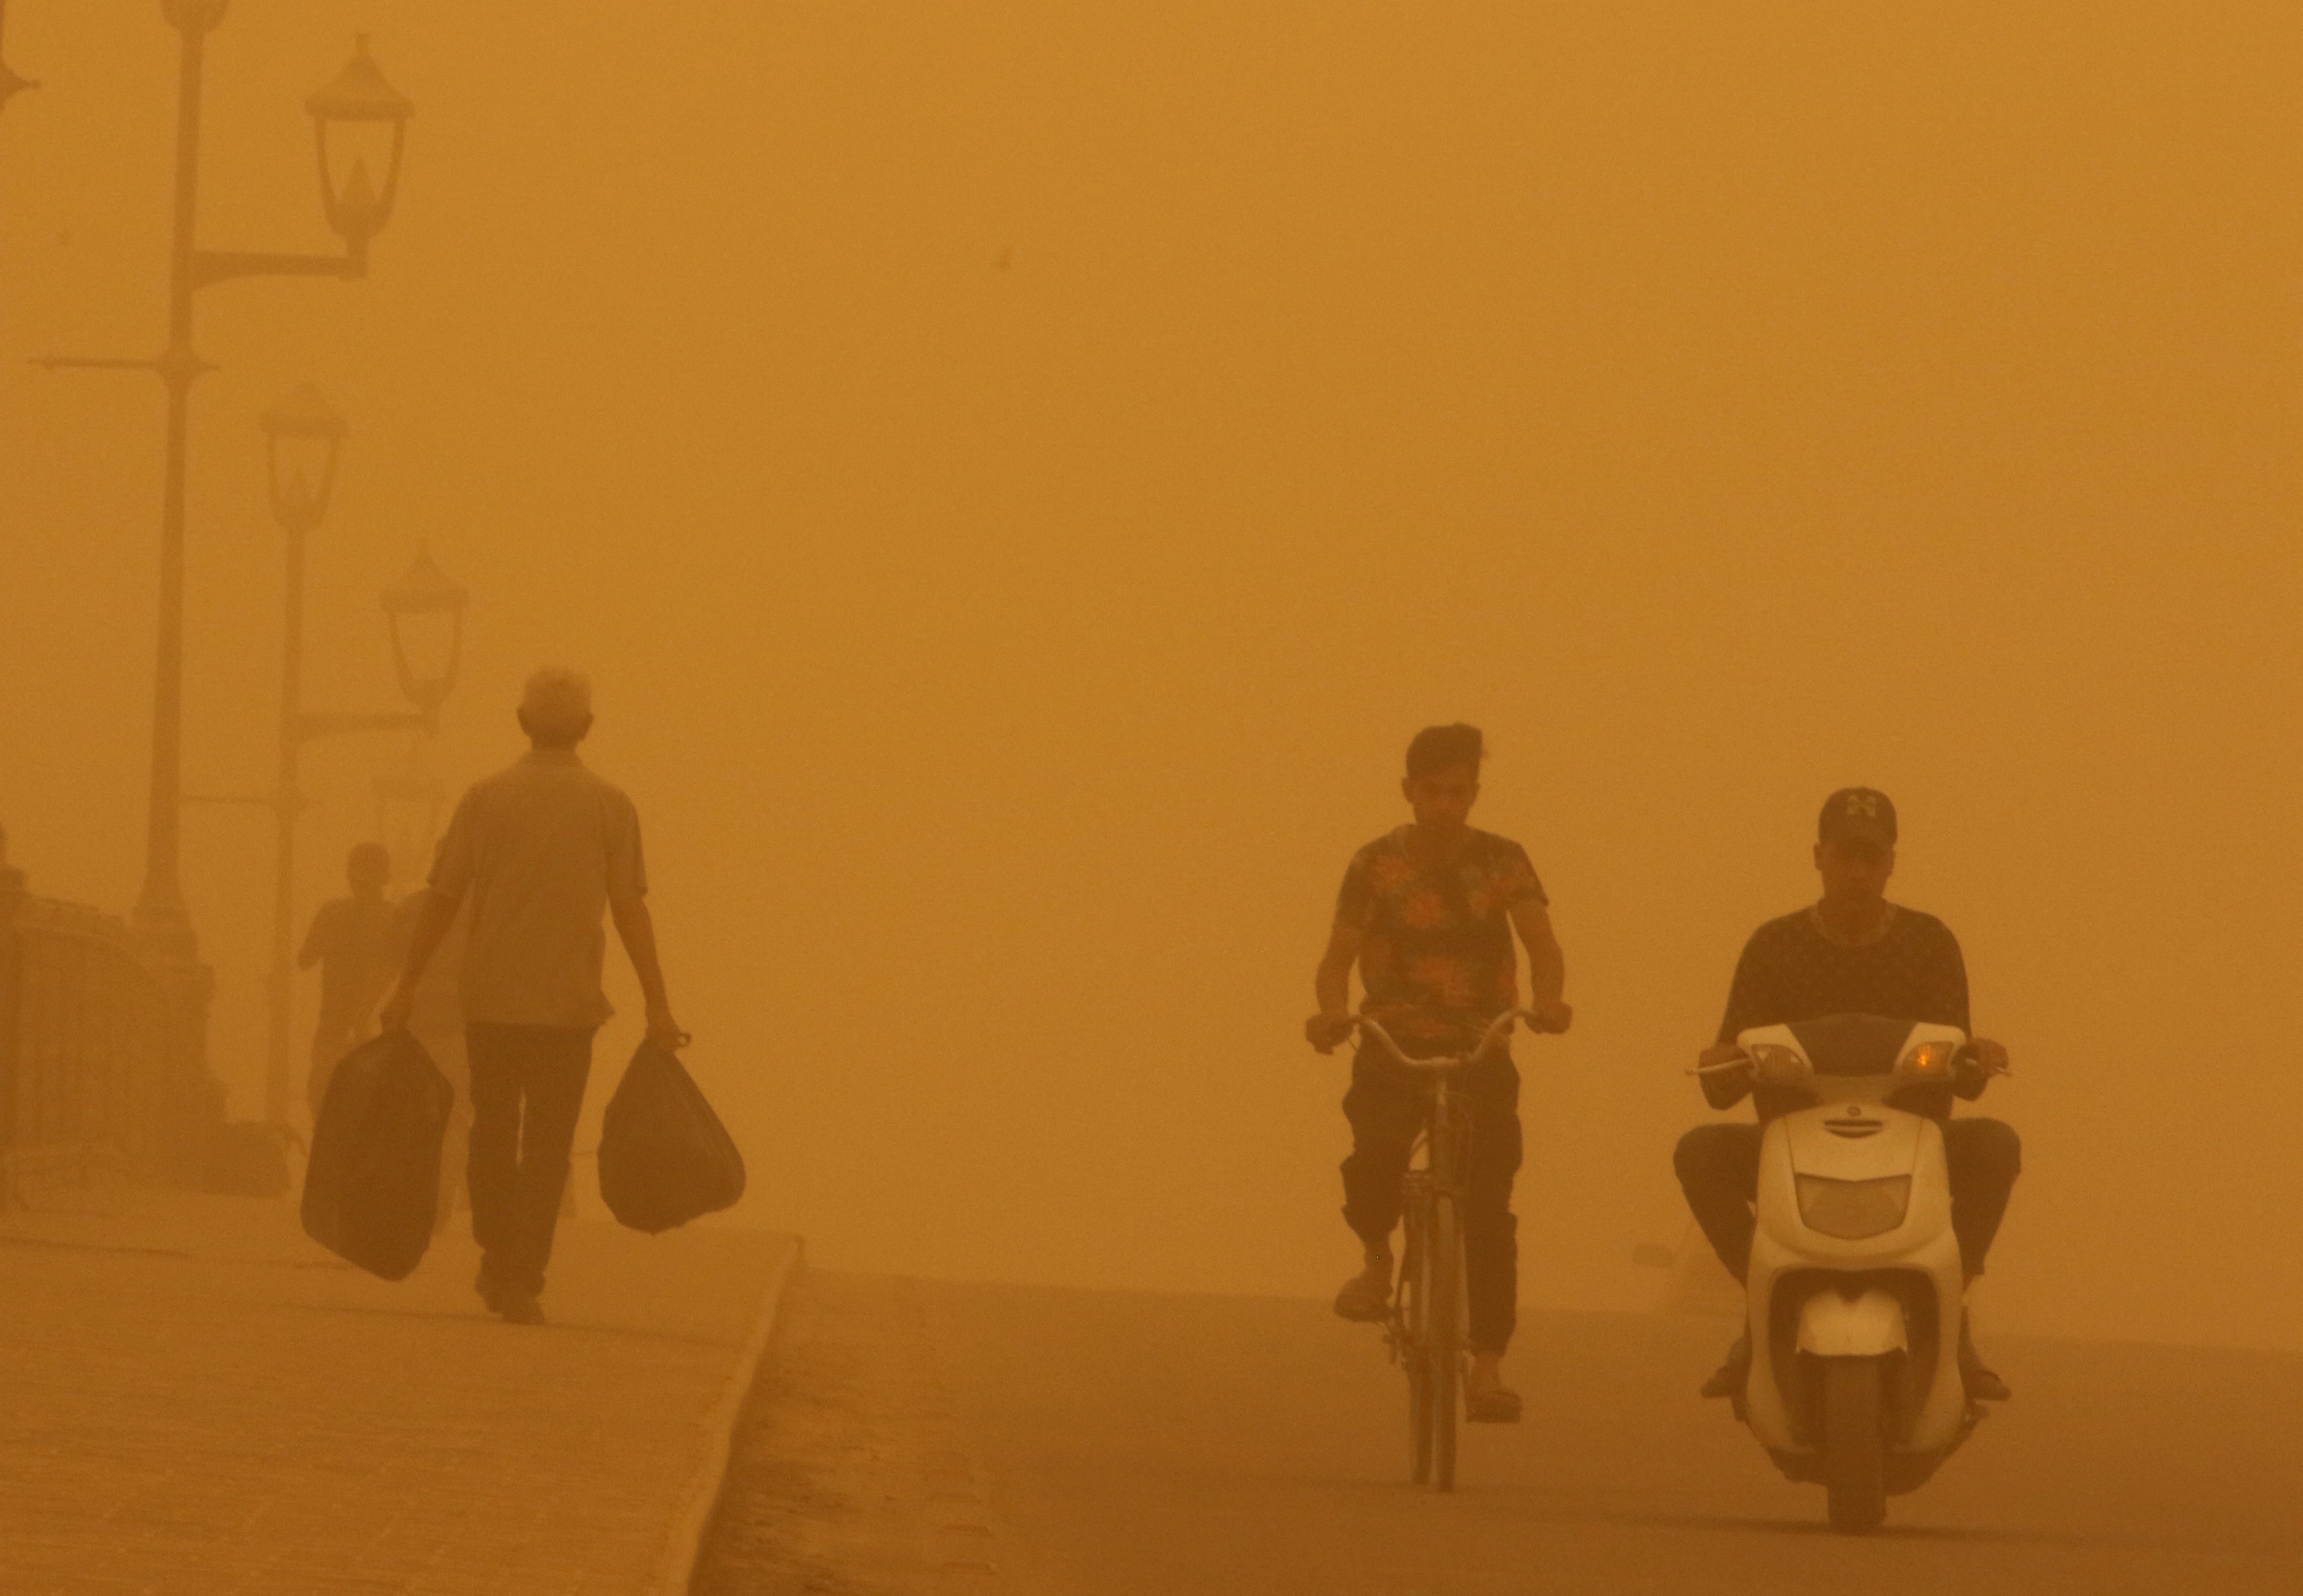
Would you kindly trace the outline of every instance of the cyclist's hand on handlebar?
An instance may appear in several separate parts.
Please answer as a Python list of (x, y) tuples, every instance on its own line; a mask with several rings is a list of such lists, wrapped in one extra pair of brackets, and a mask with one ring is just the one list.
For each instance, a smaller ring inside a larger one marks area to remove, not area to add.
[(1315, 1050), (1323, 1054), (1332, 1053), (1337, 1046), (1350, 1035), (1354, 1023), (1351, 1015), (1323, 1012), (1312, 1016), (1305, 1023), (1303, 1031), (1307, 1040)]
[(1573, 1015), (1572, 1006), (1560, 1000), (1553, 1000), (1548, 1002), (1531, 1005), (1529, 1012), (1536, 1017), (1531, 1028), (1548, 1034), (1565, 1033), (1572, 1026)]

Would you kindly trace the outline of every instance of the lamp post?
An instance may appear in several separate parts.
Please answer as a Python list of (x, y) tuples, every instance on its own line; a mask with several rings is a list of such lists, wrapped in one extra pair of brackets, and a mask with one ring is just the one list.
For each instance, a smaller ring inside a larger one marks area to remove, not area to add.
[[(166, 397), (158, 621), (146, 869), (132, 923), (156, 950), (190, 965), (198, 950), (183, 899), (180, 874), (184, 533), (189, 406), (192, 386), (210, 367), (192, 345), (197, 291), (234, 278), (265, 275), (325, 276), (355, 279), (367, 274), (369, 243), (389, 219), (397, 191), (410, 103), (382, 78), (360, 35), (354, 57), (333, 81), (306, 101), (314, 127), (325, 215), (345, 245), (340, 255), (220, 251), (198, 248), (195, 234), (206, 36), (223, 21), (230, 0), (160, 0), (163, 15), (181, 35), (166, 349), (154, 359), (47, 357), (38, 362), (48, 367), (145, 369), (160, 376)], [(345, 156), (342, 146), (379, 131), (390, 137), (384, 178), (377, 183), (363, 157)]]
[(378, 773), (372, 782), (376, 805), (375, 834), (392, 860), (392, 882), (395, 891), (421, 883), (440, 835), (441, 817), (448, 795), (447, 785), (426, 767), (422, 753), (424, 737), (411, 738), (404, 767)]
[(427, 547), (421, 546), (409, 570), (380, 595), (391, 631), (396, 672), (404, 695), (426, 715), (435, 715), (460, 673), (463, 614), (469, 600), (467, 589), (445, 578), (430, 558)]
[[(434, 712), (457, 677), (460, 661), (462, 614), (468, 602), (467, 590), (445, 578), (429, 558), (428, 550), (420, 547), (415, 562), (381, 597), (392, 627), (396, 672), (403, 694), (420, 709)], [(438, 835), (440, 817), (447, 795), (444, 784), (426, 768), (422, 756), (428, 732), (410, 739), (405, 768), (377, 773), (373, 784), (376, 800), (376, 834), (393, 859), (396, 878), (406, 869), (420, 876)]]
[(292, 1036), (295, 828), (307, 802), (299, 785), (302, 746), (316, 738), (364, 730), (432, 731), (459, 673), (466, 591), (440, 574), (426, 552), (382, 595), (400, 685), (414, 708), (405, 712), (314, 712), (303, 708), (301, 688), (306, 540), (325, 520), (347, 425), (316, 390), (306, 384), (266, 411), (261, 421), (267, 438), (267, 475), (272, 511), (284, 538), (283, 638), (276, 781), (270, 795), (241, 800), (271, 808), (276, 823), (273, 952), (267, 984), (268, 1029), (266, 1102), (268, 1120), (287, 1123), (292, 1077)]

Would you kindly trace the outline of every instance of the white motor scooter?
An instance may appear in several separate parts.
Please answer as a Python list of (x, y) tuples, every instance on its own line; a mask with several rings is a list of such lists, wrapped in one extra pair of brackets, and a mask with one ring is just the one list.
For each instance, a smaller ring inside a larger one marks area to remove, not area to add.
[(1756, 1232), (1745, 1288), (1750, 1371), (1736, 1410), (1788, 1478), (1826, 1486), (1831, 1525), (1843, 1531), (1869, 1531), (1884, 1521), (1886, 1496), (1916, 1490), (1970, 1433), (1983, 1412), (1967, 1398), (1958, 1364), (1965, 1281), (1951, 1212), (1943, 1132), (1934, 1118), (1901, 1103), (1950, 1087), (1968, 1038), (1957, 1028), (1862, 1014), (1749, 1029), (1736, 1037), (1746, 1059), (1707, 1069), (1750, 1068), (1758, 1086), (1801, 1093), (1809, 1103), (1767, 1123), (1759, 1158)]

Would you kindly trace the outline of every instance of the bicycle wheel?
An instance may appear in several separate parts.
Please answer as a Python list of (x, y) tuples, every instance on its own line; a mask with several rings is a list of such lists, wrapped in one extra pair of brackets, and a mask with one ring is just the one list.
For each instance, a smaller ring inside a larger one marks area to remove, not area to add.
[(1432, 1193), (1426, 1252), (1429, 1261), (1424, 1275), (1429, 1283), (1424, 1339), (1433, 1483), (1439, 1490), (1452, 1490), (1455, 1482), (1457, 1427), (1460, 1411), (1463, 1306), (1462, 1243), (1459, 1213), (1454, 1198), (1443, 1190)]
[(1408, 1395), (1409, 1473), (1414, 1485), (1428, 1483), (1432, 1465), (1431, 1396), (1428, 1361), (1424, 1352), (1429, 1299), (1428, 1283), (1423, 1277), (1423, 1260), (1430, 1252), (1428, 1234), (1428, 1190), (1412, 1180), (1405, 1195), (1403, 1261), (1398, 1302), (1394, 1319), (1395, 1347), (1406, 1379)]

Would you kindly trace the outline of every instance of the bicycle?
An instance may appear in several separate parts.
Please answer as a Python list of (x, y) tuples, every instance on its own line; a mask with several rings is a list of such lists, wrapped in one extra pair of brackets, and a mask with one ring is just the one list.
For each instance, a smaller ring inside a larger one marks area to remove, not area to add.
[(1410, 1058), (1376, 1019), (1355, 1016), (1352, 1026), (1404, 1067), (1428, 1075), (1433, 1086), (1430, 1116), (1403, 1181), (1403, 1259), (1384, 1329), (1388, 1348), (1406, 1375), (1409, 1390), (1410, 1475), (1413, 1483), (1452, 1491), (1456, 1474), (1456, 1436), (1464, 1372), (1465, 1322), (1462, 1214), (1466, 1196), (1462, 1170), (1470, 1115), (1450, 1083), (1457, 1071), (1481, 1059), (1523, 1019), (1540, 1030), (1547, 1027), (1532, 1011), (1514, 1008), (1497, 1017), (1472, 1048), (1462, 1054)]

